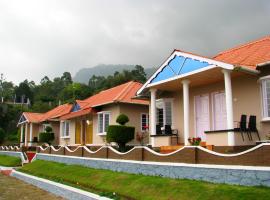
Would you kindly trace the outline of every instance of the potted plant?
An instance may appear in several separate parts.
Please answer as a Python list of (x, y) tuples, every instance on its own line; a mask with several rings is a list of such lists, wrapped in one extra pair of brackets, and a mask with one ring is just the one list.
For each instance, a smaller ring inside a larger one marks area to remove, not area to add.
[(195, 137), (191, 138), (188, 138), (188, 140), (190, 144), (190, 145), (195, 146), (199, 146), (201, 142), (201, 138), (199, 137)]

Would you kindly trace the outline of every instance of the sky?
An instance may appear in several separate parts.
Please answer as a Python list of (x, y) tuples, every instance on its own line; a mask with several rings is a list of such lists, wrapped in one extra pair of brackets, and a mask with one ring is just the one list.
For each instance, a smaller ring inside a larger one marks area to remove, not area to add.
[(191, 0), (187, 1), (179, 0), (45, 0), (0, 0), (0, 73), (3, 73), (6, 79), (17, 84), (25, 79), (34, 80), (37, 84), (46, 75), (52, 78), (60, 75), (65, 71), (69, 71), (74, 76), (79, 69), (94, 66), (98, 64), (139, 64), (145, 67), (158, 67), (170, 54), (175, 48), (206, 56), (213, 56), (219, 52), (235, 46), (270, 34), (270, 0)]

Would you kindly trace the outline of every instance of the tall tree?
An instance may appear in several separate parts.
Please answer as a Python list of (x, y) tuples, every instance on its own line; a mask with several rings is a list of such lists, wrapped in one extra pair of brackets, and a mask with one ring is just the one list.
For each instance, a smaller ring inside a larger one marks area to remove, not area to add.
[(27, 79), (26, 80), (20, 83), (18, 87), (15, 88), (15, 92), (17, 99), (17, 101), (22, 103), (26, 103), (28, 98), (32, 103), (34, 95), (34, 94), (29, 85), (29, 83)]
[(62, 80), (65, 86), (66, 86), (73, 83), (72, 78), (70, 72), (64, 72), (62, 76), (61, 75), (61, 80)]

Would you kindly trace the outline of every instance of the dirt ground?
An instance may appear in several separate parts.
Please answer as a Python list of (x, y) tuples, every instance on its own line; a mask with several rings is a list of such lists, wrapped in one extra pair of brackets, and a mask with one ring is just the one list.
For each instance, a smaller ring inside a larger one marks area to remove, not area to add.
[(57, 197), (47, 192), (29, 184), (28, 184), (16, 179), (17, 178), (5, 176), (0, 173), (0, 200), (49, 200), (47, 199), (54, 200), (63, 200), (63, 198)]

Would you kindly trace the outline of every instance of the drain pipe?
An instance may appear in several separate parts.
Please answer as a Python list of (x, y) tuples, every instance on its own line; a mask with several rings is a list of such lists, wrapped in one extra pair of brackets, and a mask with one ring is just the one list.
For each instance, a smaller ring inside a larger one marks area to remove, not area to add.
[(248, 67), (236, 66), (235, 65), (234, 71), (238, 71), (243, 72), (254, 75), (257, 75), (261, 72), (259, 70), (247, 68)]

